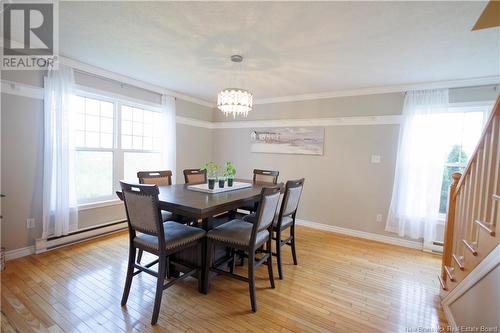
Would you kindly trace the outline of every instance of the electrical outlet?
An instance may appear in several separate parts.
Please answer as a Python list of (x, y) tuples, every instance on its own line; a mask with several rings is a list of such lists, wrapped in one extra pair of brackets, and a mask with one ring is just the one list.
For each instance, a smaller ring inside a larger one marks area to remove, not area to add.
[(382, 222), (382, 214), (377, 214), (376, 217), (376, 222)]
[(381, 156), (379, 155), (371, 155), (371, 163), (373, 164), (377, 164), (381, 163)]
[(35, 219), (33, 218), (28, 218), (26, 221), (26, 225), (27, 229), (30, 229), (35, 227)]

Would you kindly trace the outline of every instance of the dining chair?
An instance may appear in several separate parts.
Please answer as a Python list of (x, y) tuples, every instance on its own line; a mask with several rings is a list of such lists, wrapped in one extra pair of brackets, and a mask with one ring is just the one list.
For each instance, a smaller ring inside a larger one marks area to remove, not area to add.
[[(305, 179), (300, 179), (287, 181), (284, 192), (279, 211), (276, 215), (272, 225), (272, 230), (274, 234), (273, 240), (276, 240), (276, 253), (272, 253), (277, 257), (278, 271), (279, 279), (283, 279), (283, 275), (281, 249), (282, 246), (287, 245), (291, 247), (292, 254), (294, 265), (298, 264), (296, 255), (295, 236), (295, 225), (296, 215)], [(251, 214), (243, 217), (243, 220), (249, 222), (254, 223), (258, 220), (256, 214)], [(289, 229), (289, 238), (283, 239), (283, 232), (287, 229)]]
[[(272, 225), (279, 201), (281, 186), (262, 188), (260, 199), (260, 204), (256, 216), (256, 223), (250, 223), (236, 219), (221, 225), (215, 228), (207, 233), (207, 257), (205, 263), (205, 276), (209, 276), (210, 271), (229, 276), (243, 281), (248, 282), (252, 310), (254, 313), (257, 309), (256, 300), (255, 275), (255, 269), (264, 263), (267, 263), (268, 272), (271, 288), (275, 288), (272, 267)], [(235, 251), (245, 251), (248, 255), (248, 276), (246, 277), (234, 273), (235, 259)], [(230, 255), (212, 263), (213, 252), (216, 245), (223, 246), (230, 249)], [(205, 279), (205, 284), (204, 289), (208, 290), (209, 279)], [(229, 271), (221, 269), (229, 263)], [(261, 257), (257, 257), (257, 251)]]
[[(146, 184), (133, 184), (120, 181), (122, 191), (120, 195), (125, 204), (129, 234), (129, 253), (127, 273), (121, 304), (123, 307), (127, 302), (133, 277), (140, 273), (146, 273), (156, 277), (156, 291), (151, 325), (157, 324), (163, 291), (179, 281), (194, 274), (198, 274), (198, 287), (201, 292), (203, 286), (201, 277), (202, 273), (201, 267), (195, 267), (184, 265), (187, 272), (164, 283), (168, 268), (170, 256), (187, 248), (197, 246), (205, 236), (204, 230), (170, 221), (164, 222), (161, 218), (158, 195), (160, 191), (156, 185)], [(134, 262), (137, 248), (157, 256), (156, 260), (144, 265)], [(154, 271), (150, 268), (158, 263), (158, 270)]]
[[(159, 186), (172, 185), (172, 170), (164, 170), (162, 171), (141, 171), (137, 172), (137, 176), (140, 184), (153, 184)], [(167, 211), (162, 210), (161, 213), (163, 221), (176, 220), (182, 220), (177, 217), (174, 217), (172, 213)], [(143, 253), (140, 249), (137, 258), (137, 262), (140, 263)]]
[(137, 178), (139, 179), (139, 183), (142, 184), (154, 184), (158, 186), (168, 185), (172, 185), (172, 171), (170, 170), (165, 170), (163, 171), (141, 171), (137, 172)]
[(185, 169), (184, 171), (183, 169), (184, 179), (186, 184), (199, 184), (206, 183), (207, 181), (207, 172), (206, 170), (196, 169)]
[[(137, 172), (137, 176), (140, 184), (153, 184), (159, 186), (172, 185), (172, 171), (168, 170), (162, 171), (141, 171)], [(162, 211), (162, 217), (164, 221), (171, 220), (172, 218), (172, 213), (167, 211)]]
[[(253, 182), (255, 183), (262, 184), (266, 183), (273, 184), (277, 184), (279, 173), (279, 171), (267, 170), (258, 169), (254, 169), (253, 172)], [(250, 212), (250, 213), (254, 213), (257, 209), (258, 204), (259, 203), (255, 202), (253, 203), (245, 204), (245, 205), (239, 208)]]
[(253, 172), (253, 182), (258, 183), (264, 183), (277, 184), (279, 173), (279, 171), (267, 170), (258, 169), (254, 169)]

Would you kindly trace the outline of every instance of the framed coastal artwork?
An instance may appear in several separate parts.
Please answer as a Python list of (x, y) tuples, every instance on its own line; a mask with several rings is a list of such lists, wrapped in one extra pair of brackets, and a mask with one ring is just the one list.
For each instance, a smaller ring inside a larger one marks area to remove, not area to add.
[(325, 131), (323, 127), (279, 127), (275, 128), (261, 128), (252, 130), (250, 134), (251, 140), (251, 152), (258, 153), (296, 154), (313, 155), (323, 155), (324, 151), (324, 137)]

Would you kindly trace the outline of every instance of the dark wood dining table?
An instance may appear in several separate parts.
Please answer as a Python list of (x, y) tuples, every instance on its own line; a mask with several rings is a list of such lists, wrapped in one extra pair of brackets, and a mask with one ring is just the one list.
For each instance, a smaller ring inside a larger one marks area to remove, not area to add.
[[(178, 184), (163, 186), (159, 186), (159, 204), (161, 209), (168, 211), (181, 216), (196, 219), (201, 219), (201, 226), (204, 230), (209, 231), (214, 226), (212, 218), (223, 213), (228, 212), (236, 211), (237, 208), (259, 201), (261, 191), (263, 187), (275, 186), (274, 184), (256, 183), (250, 180), (245, 180), (237, 179), (234, 181), (251, 183), (251, 187), (219, 193), (205, 193), (188, 189), (188, 184)], [(177, 260), (198, 265), (205, 266), (206, 254), (206, 241), (202, 243), (201, 259), (199, 255), (201, 249), (188, 249), (183, 252), (176, 254), (172, 259), (173, 264)], [(216, 249), (216, 254), (212, 257), (216, 260), (224, 255), (224, 249)], [(201, 279), (211, 279), (214, 275), (204, 271), (201, 275)], [(199, 291), (206, 294), (209, 290), (203, 289)], [(175, 267), (171, 267), (171, 271), (175, 271)]]
[(161, 209), (182, 216), (202, 220), (202, 228), (208, 231), (210, 228), (209, 219), (217, 215), (228, 211), (232, 211), (247, 204), (258, 201), (262, 188), (268, 186), (273, 186), (273, 184), (258, 183), (254, 183), (250, 180), (245, 180), (237, 179), (238, 182), (246, 182), (252, 184), (251, 187), (219, 193), (205, 193), (188, 189), (188, 184), (178, 184), (163, 186), (159, 186), (159, 204)]

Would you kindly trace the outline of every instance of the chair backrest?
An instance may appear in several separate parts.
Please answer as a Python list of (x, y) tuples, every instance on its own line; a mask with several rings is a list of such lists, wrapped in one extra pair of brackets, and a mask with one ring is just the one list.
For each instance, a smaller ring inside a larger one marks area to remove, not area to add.
[(168, 185), (172, 185), (172, 171), (168, 170), (163, 170), (165, 171), (141, 171), (137, 172), (137, 178), (139, 179), (139, 183), (142, 184), (153, 184), (159, 186)]
[(253, 172), (253, 181), (257, 183), (264, 183), (277, 184), (278, 179), (279, 171), (268, 170), (254, 169)]
[(262, 231), (268, 228), (272, 223), (275, 217), (279, 202), (282, 188), (283, 188), (282, 184), (272, 187), (266, 187), (262, 189), (260, 197), (259, 204), (256, 216), (256, 221), (253, 226), (252, 235), (251, 241), (254, 242), (257, 233)]
[(278, 223), (279, 225), (281, 222), (281, 218), (284, 217), (294, 215), (297, 211), (305, 179), (304, 178), (296, 180), (291, 180), (287, 181), (284, 192), (283, 199), (281, 205)]
[(135, 235), (135, 231), (156, 236), (163, 239), (163, 227), (158, 199), (159, 190), (156, 185), (144, 184), (133, 184), (120, 181), (120, 185), (122, 190), (121, 197), (125, 204), (127, 218), (131, 234)]
[(207, 181), (207, 172), (206, 170), (196, 169), (185, 169), (184, 171), (183, 169), (185, 183), (188, 184), (199, 184), (206, 183)]

